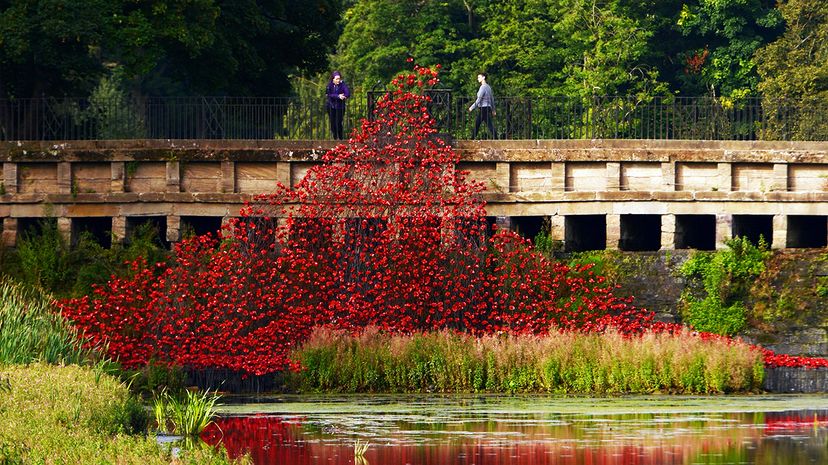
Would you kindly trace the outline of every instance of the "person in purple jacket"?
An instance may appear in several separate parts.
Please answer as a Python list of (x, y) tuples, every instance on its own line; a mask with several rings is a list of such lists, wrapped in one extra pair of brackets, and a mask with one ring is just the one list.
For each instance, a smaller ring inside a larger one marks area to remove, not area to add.
[(328, 112), (331, 130), (333, 138), (339, 140), (344, 139), (343, 122), (346, 104), (346, 100), (350, 97), (350, 91), (347, 85), (343, 80), (340, 72), (334, 71), (326, 89), (326, 108)]

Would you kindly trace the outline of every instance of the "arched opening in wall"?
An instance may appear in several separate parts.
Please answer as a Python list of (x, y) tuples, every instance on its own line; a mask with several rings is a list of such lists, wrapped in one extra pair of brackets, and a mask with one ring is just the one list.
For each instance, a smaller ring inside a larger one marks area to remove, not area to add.
[(576, 252), (594, 250), (604, 250), (606, 247), (606, 215), (567, 215), (564, 220), (564, 249), (568, 252)]
[(221, 229), (222, 217), (206, 216), (182, 216), (180, 219), (180, 227), (181, 237), (184, 238), (209, 234), (213, 237), (217, 237), (217, 232)]
[(109, 249), (112, 244), (112, 217), (79, 217), (77, 218), (72, 218), (71, 241), (73, 246), (78, 244), (79, 241), (84, 237), (91, 239), (102, 247)]
[(144, 216), (142, 217), (126, 217), (126, 233), (125, 242), (128, 244), (135, 240), (150, 240), (159, 246), (169, 249), (170, 244), (166, 237), (167, 227), (166, 216)]
[(715, 215), (676, 215), (675, 234), (675, 249), (715, 250), (716, 236), (716, 219)]
[(749, 241), (758, 246), (761, 236), (769, 247), (773, 240), (773, 215), (733, 215), (732, 222), (732, 237), (747, 237)]
[(53, 217), (22, 217), (17, 219), (17, 238), (18, 244), (21, 239), (43, 236), (44, 230), (48, 228), (56, 230), (57, 228), (57, 219)]
[(513, 216), (511, 219), (512, 229), (523, 237), (534, 241), (536, 237), (543, 227), (546, 216)]
[(620, 215), (620, 229), (621, 237), (619, 243), (619, 249), (623, 251), (658, 251), (661, 247), (661, 215), (630, 214)]
[(792, 215), (787, 217), (787, 228), (786, 247), (791, 248), (821, 248), (828, 246), (828, 217), (824, 216), (808, 215)]

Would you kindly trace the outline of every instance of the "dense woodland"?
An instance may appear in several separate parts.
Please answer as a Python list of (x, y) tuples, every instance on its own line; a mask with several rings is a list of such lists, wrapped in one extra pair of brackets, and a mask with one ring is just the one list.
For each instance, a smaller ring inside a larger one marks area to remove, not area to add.
[(245, 0), (0, 0), (0, 97), (89, 96), (104, 83), (132, 96), (220, 95), (269, 96), (321, 91), (330, 70), (339, 69), (357, 92), (388, 82), (395, 73), (407, 68), (407, 57), (423, 65), (443, 65), (442, 86), (466, 93), (476, 90), (476, 72), (486, 71), (498, 95), (560, 95), (564, 96), (631, 95), (645, 100), (653, 96), (704, 96), (735, 100), (749, 96), (826, 100), (828, 91), (828, 2), (808, 0)]

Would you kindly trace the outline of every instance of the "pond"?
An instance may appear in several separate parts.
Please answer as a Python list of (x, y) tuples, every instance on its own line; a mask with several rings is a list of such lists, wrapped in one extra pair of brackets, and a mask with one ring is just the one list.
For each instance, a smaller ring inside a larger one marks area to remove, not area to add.
[[(224, 442), (232, 457), (249, 450), (256, 464), (384, 464), (438, 465), (453, 464), (481, 465), (604, 464), (828, 464), (828, 396), (785, 396), (709, 397), (663, 396), (607, 398), (560, 398), (540, 396), (450, 396), (428, 395), (404, 396), (374, 395), (370, 396), (290, 396), (266, 398), (221, 407), (221, 419), (203, 436), (208, 443)], [(357, 441), (370, 443), (363, 456), (355, 458), (354, 449)]]

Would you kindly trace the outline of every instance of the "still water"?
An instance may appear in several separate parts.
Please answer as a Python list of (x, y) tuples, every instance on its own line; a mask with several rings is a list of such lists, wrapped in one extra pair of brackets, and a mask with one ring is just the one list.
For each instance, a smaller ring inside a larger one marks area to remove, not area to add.
[[(441, 465), (451, 464), (478, 465), (584, 465), (759, 464), (828, 464), (828, 396), (677, 397), (673, 396), (606, 398), (560, 398), (537, 396), (375, 396), (289, 396), (221, 407), (222, 418), (203, 437), (210, 445), (221, 441), (233, 457), (249, 450), (256, 465), (274, 464)], [(354, 457), (354, 446), (357, 441), (371, 443), (363, 457)]]

